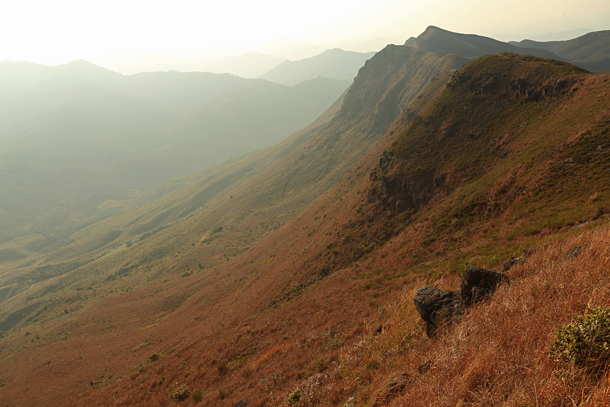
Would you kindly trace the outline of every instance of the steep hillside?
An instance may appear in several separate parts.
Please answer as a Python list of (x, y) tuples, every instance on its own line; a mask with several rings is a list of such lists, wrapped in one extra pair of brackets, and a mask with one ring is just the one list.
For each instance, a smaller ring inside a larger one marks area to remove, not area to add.
[(583, 68), (600, 72), (610, 72), (610, 31), (599, 31), (589, 33), (574, 39), (565, 41), (557, 41), (541, 42), (529, 40), (524, 40), (514, 44), (520, 47), (542, 49), (550, 51)]
[(276, 83), (292, 86), (305, 81), (320, 77), (347, 80), (353, 80), (359, 69), (363, 65), (365, 61), (371, 58), (374, 54), (373, 52), (367, 53), (350, 52), (336, 48), (327, 50), (316, 56), (297, 61), (285, 61), (258, 77), (267, 80)]

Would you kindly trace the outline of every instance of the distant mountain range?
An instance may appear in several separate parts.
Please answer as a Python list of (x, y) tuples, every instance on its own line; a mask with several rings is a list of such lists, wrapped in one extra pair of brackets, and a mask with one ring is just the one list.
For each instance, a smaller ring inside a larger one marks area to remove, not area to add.
[[(0, 64), (0, 89), (2, 96), (0, 103), (0, 153), (6, 154), (35, 149), (63, 155), (80, 165), (109, 167), (124, 159), (151, 157), (162, 159), (174, 159), (184, 157), (208, 157), (200, 165), (206, 166), (243, 153), (275, 143), (304, 126), (324, 111), (349, 85), (348, 81), (321, 79), (306, 82), (296, 87), (287, 87), (260, 80), (245, 79), (227, 74), (160, 72), (122, 76), (81, 60), (63, 66), (48, 67), (19, 63), (15, 64), (6, 62)], [(199, 117), (208, 117), (189, 142), (201, 143), (201, 149), (177, 146), (190, 124)], [(219, 139), (223, 140), (225, 153), (221, 153), (214, 147)], [(221, 136), (222, 129), (232, 129), (226, 134)]]
[(200, 65), (197, 70), (215, 73), (230, 73), (245, 78), (255, 78), (263, 74), (282, 63), (284, 59), (279, 57), (255, 52), (250, 52), (237, 56), (232, 56), (215, 59)]
[(0, 225), (4, 231), (16, 231), (23, 225), (65, 225), (70, 213), (80, 213), (85, 219), (98, 214), (96, 207), (108, 199), (124, 198), (136, 191), (145, 191), (169, 180), (276, 143), (310, 123), (336, 101), (350, 84), (347, 80), (318, 78), (290, 87), (258, 79), (246, 79), (227, 74), (163, 72), (146, 73), (124, 76), (84, 61), (77, 61), (54, 67), (23, 63), (1, 62), (0, 70)]
[(346, 51), (339, 49), (330, 49), (316, 56), (298, 61), (285, 61), (259, 77), (261, 79), (289, 86), (293, 86), (304, 81), (318, 77), (332, 78), (336, 79), (353, 80), (359, 70), (364, 64), (369, 59), (375, 54), (374, 52), (366, 53), (362, 53)]

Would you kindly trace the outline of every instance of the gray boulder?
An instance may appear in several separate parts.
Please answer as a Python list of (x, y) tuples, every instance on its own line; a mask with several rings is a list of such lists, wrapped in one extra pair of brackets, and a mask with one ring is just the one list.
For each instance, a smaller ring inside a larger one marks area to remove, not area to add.
[(490, 297), (496, 289), (499, 284), (508, 279), (501, 273), (490, 270), (467, 267), (463, 274), (461, 286), (459, 291), (442, 290), (431, 286), (419, 288), (414, 299), (414, 304), (420, 316), (426, 323), (426, 334), (431, 338), (443, 326), (453, 323), (461, 322), (463, 308)]
[(441, 326), (455, 322), (460, 323), (462, 315), (462, 301), (459, 291), (441, 290), (436, 287), (427, 287), (419, 288), (414, 299), (415, 306), (420, 316), (426, 323), (426, 334), (431, 338)]

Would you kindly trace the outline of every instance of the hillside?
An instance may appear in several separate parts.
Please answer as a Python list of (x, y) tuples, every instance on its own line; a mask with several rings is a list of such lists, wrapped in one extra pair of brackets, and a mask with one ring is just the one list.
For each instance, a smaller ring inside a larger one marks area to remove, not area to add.
[[(58, 245), (59, 235), (29, 236), (0, 246), (5, 262), (0, 264), (0, 330), (5, 331), (0, 347), (0, 398), (13, 405), (233, 405), (242, 398), (252, 406), (285, 405), (298, 388), (299, 405), (373, 405), (384, 382), (395, 374), (412, 374), (413, 384), (392, 402), (405, 404), (414, 396), (430, 405), (465, 403), (522, 405), (539, 397), (536, 388), (517, 386), (532, 376), (517, 377), (527, 356), (539, 361), (554, 327), (585, 307), (589, 293), (607, 290), (603, 279), (582, 279), (579, 297), (568, 303), (557, 298), (553, 309), (564, 308), (560, 316), (536, 312), (545, 322), (530, 343), (517, 347), (515, 336), (498, 336), (511, 343), (490, 342), (495, 348), (481, 346), (481, 336), (488, 336), (494, 322), (474, 309), (460, 326), (438, 340), (427, 340), (411, 301), (415, 289), (428, 284), (454, 289), (463, 266), (496, 267), (525, 248), (536, 247), (535, 256), (515, 271), (514, 276), (544, 283), (548, 293), (566, 286), (551, 286), (539, 267), (566, 269), (556, 259), (574, 244), (584, 242), (592, 253), (600, 253), (607, 231), (578, 236), (605, 224), (609, 189), (604, 181), (610, 158), (606, 143), (610, 123), (608, 75), (594, 75), (566, 63), (508, 53), (471, 60), (422, 37), (418, 45), (388, 46), (365, 63), (344, 97), (315, 122), (277, 145), (159, 187), (154, 200), (69, 232)], [(522, 359), (500, 354), (503, 370), (487, 368), (489, 359), (465, 358), (478, 350), (489, 356), (504, 348), (524, 355)], [(576, 398), (598, 385), (576, 374), (560, 395)], [(505, 306), (514, 286), (534, 297), (538, 291), (516, 283), (500, 290), (489, 307)], [(552, 386), (552, 365), (541, 363), (535, 381), (538, 389)], [(483, 49), (480, 37), (461, 37), (457, 49)], [(502, 376), (515, 381), (495, 393), (492, 385)], [(190, 389), (184, 402), (170, 397), (184, 384)], [(434, 360), (432, 374), (414, 373), (426, 360)], [(446, 342), (461, 352), (460, 359), (447, 356)], [(449, 380), (448, 372), (467, 371), (460, 382)], [(435, 379), (446, 365), (442, 382)], [(579, 259), (590, 264), (590, 253)], [(49, 249), (33, 253), (36, 246)]]
[(293, 86), (302, 82), (320, 77), (344, 80), (352, 80), (366, 61), (374, 55), (374, 52), (362, 53), (346, 51), (337, 48), (327, 50), (320, 54), (315, 56), (297, 61), (285, 61), (267, 72), (259, 76), (260, 79), (264, 79), (272, 82), (289, 86)]

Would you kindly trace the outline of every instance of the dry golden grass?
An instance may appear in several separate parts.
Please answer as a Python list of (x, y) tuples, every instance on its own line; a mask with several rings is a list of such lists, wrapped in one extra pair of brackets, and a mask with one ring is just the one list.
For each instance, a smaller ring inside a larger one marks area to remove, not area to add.
[[(509, 272), (511, 282), (502, 286), (491, 300), (468, 311), (461, 325), (454, 327), (437, 339), (425, 342), (414, 340), (406, 347), (405, 370), (416, 378), (395, 401), (395, 405), (408, 405), (410, 400), (420, 400), (417, 405), (444, 406), (466, 405), (479, 406), (581, 406), (608, 405), (608, 374), (592, 375), (565, 362), (556, 362), (549, 357), (549, 350), (557, 328), (570, 322), (573, 316), (584, 313), (587, 307), (610, 306), (610, 228), (606, 226), (597, 230), (540, 248), (525, 262)], [(417, 362), (430, 359), (434, 366), (426, 375), (417, 374)], [(577, 258), (571, 258), (565, 253), (577, 244), (585, 247)]]
[[(302, 390), (300, 406), (341, 405), (351, 398), (354, 406), (371, 405), (384, 384), (392, 377), (408, 374), (407, 387), (386, 404), (394, 406), (610, 406), (610, 375), (609, 371), (589, 372), (566, 362), (559, 362), (550, 358), (550, 349), (557, 328), (570, 322), (573, 316), (583, 314), (588, 307), (610, 306), (610, 226), (606, 225), (592, 231), (584, 231), (579, 235), (556, 240), (537, 248), (526, 261), (508, 272), (510, 283), (502, 285), (491, 299), (466, 311), (462, 324), (448, 328), (433, 340), (427, 338), (412, 301), (416, 288), (425, 284), (424, 279), (404, 288), (401, 296), (378, 310), (385, 329), (381, 335), (375, 335), (376, 325), (369, 322), (361, 338), (338, 349), (336, 361), (326, 370), (301, 379), (293, 386)], [(432, 284), (455, 289), (459, 284), (458, 276), (448, 276)], [(432, 362), (429, 372), (419, 373), (418, 367), (428, 361)], [(575, 257), (566, 254), (575, 246), (581, 246), (580, 254)]]

